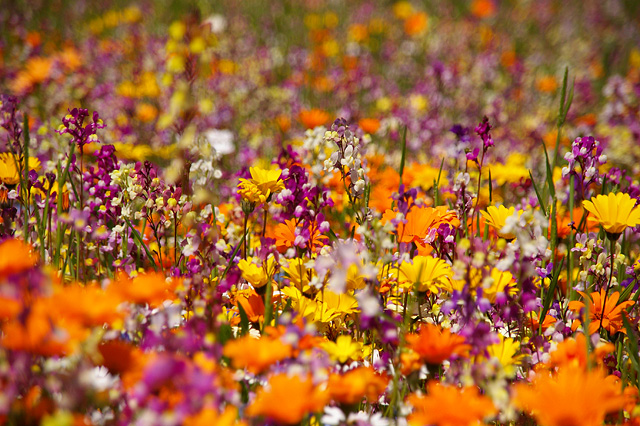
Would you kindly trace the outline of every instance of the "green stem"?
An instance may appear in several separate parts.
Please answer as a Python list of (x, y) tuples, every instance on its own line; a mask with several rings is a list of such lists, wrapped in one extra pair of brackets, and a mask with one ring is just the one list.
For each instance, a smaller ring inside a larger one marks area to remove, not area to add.
[(612, 281), (614, 266), (614, 259), (615, 245), (616, 241), (610, 238), (611, 245), (610, 250), (610, 274), (602, 304), (602, 310), (601, 310), (599, 326), (598, 330), (600, 331), (602, 328), (603, 319), (605, 311), (606, 303), (608, 294)]

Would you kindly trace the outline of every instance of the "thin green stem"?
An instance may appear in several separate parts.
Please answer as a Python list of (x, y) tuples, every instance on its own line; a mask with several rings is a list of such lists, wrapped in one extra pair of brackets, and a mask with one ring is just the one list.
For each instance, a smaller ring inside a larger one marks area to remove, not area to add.
[(609, 236), (611, 245), (610, 248), (610, 274), (602, 304), (602, 309), (601, 309), (599, 326), (598, 330), (600, 331), (602, 329), (602, 325), (604, 316), (608, 292), (610, 288), (612, 281), (614, 266), (614, 256), (616, 240), (610, 237)]

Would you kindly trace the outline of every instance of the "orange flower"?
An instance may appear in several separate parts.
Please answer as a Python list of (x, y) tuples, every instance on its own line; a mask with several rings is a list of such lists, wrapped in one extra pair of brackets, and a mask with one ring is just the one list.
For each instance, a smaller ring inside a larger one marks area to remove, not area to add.
[(146, 354), (139, 348), (119, 340), (110, 340), (102, 343), (98, 346), (98, 351), (101, 358), (97, 364), (106, 367), (113, 375), (120, 375), (124, 388), (129, 389), (141, 380), (143, 376), (144, 368), (153, 355)]
[(437, 365), (448, 359), (453, 355), (466, 356), (471, 347), (465, 343), (464, 337), (452, 333), (447, 329), (441, 330), (438, 326), (431, 324), (426, 324), (420, 327), (419, 334), (408, 334), (406, 338), (409, 348), (418, 354), (422, 360), (428, 363)]
[[(602, 327), (608, 331), (612, 335), (619, 331), (626, 333), (623, 327), (623, 310), (632, 305), (634, 301), (626, 301), (617, 305), (620, 295), (618, 292), (613, 292), (606, 300), (606, 304), (603, 311), (603, 304), (605, 297), (605, 290), (603, 289), (599, 292), (594, 292), (589, 295), (583, 292), (579, 292), (585, 300), (589, 300), (589, 316), (590, 320), (589, 329), (589, 334), (595, 333), (600, 327), (602, 321)], [(578, 313), (585, 308), (585, 303), (578, 301), (571, 301), (568, 306), (572, 311)], [(573, 327), (575, 329), (580, 324), (577, 320)]]
[[(236, 305), (240, 305), (244, 310), (250, 322), (255, 322), (259, 321), (263, 318), (265, 310), (263, 299), (253, 290), (244, 291), (236, 297)], [(238, 321), (239, 323), (239, 316)]]
[(380, 127), (380, 121), (376, 119), (372, 118), (363, 118), (359, 120), (358, 124), (361, 129), (365, 132), (371, 134), (373, 134), (377, 132), (377, 131)]
[[(557, 349), (550, 353), (550, 358), (549, 365), (553, 367), (561, 367), (574, 366), (583, 368), (587, 368), (587, 353), (586, 338), (584, 334), (578, 334), (575, 339), (569, 338), (558, 344)], [(592, 358), (601, 363), (604, 357), (613, 351), (614, 347), (611, 343), (607, 342), (598, 345), (592, 354)]]
[(31, 246), (18, 239), (8, 239), (0, 244), (0, 279), (7, 277), (7, 276), (23, 272), (34, 267), (37, 263), (38, 259), (37, 254), (33, 252)]
[(313, 129), (316, 127), (325, 125), (330, 119), (330, 115), (325, 111), (317, 109), (313, 109), (309, 110), (302, 110), (299, 115), (300, 120), (307, 129)]
[(247, 414), (252, 417), (263, 416), (282, 424), (295, 424), (300, 422), (306, 414), (320, 411), (328, 403), (329, 397), (328, 392), (320, 389), (314, 385), (310, 378), (303, 379), (297, 376), (288, 376), (284, 374), (276, 374), (269, 379), (268, 386), (259, 390), (254, 401), (247, 409)]
[(20, 71), (11, 84), (12, 91), (17, 94), (22, 94), (28, 91), (35, 85), (43, 82), (49, 78), (53, 65), (53, 61), (51, 58), (33, 57), (26, 62), (25, 69)]
[(385, 390), (389, 380), (387, 377), (376, 374), (371, 367), (359, 367), (348, 372), (343, 375), (333, 374), (329, 379), (328, 386), (332, 399), (340, 403), (351, 404), (360, 403), (365, 396), (369, 403), (374, 403)]
[(285, 359), (291, 356), (292, 350), (291, 346), (284, 344), (280, 340), (263, 337), (264, 338), (257, 339), (247, 334), (246, 336), (230, 341), (226, 344), (223, 350), (224, 356), (231, 358), (234, 367), (239, 369), (246, 368), (254, 374), (258, 374), (264, 371), (271, 365), (277, 362)]
[[(557, 320), (552, 316), (548, 314), (547, 314), (542, 324), (542, 330), (545, 331), (551, 326), (555, 324)], [(534, 330), (538, 330), (540, 324), (539, 319), (537, 315), (533, 317), (528, 319), (527, 321), (530, 325), (530, 327)]]
[(20, 313), (22, 309), (22, 304), (20, 301), (6, 297), (0, 296), (0, 320), (8, 319), (12, 319), (16, 317)]
[(490, 399), (480, 394), (477, 388), (471, 386), (460, 388), (456, 386), (445, 385), (432, 381), (428, 385), (428, 395), (424, 396), (413, 394), (409, 396), (408, 401), (414, 408), (413, 412), (408, 418), (409, 425), (415, 426), (430, 425), (441, 426), (469, 426), (479, 424), (484, 418), (494, 415), (497, 411)]
[(474, 0), (471, 5), (471, 13), (475, 16), (479, 18), (485, 18), (490, 17), (494, 15), (496, 11), (495, 5), (492, 0)]
[(424, 239), (432, 228), (437, 229), (441, 224), (445, 223), (454, 228), (458, 227), (460, 223), (456, 213), (450, 210), (445, 206), (440, 206), (436, 207), (426, 207), (414, 208), (409, 211), (406, 216), (407, 224), (399, 223), (397, 228), (398, 238), (399, 242), (404, 242), (409, 243), (414, 242), (419, 246), (425, 246)]
[[(273, 231), (273, 237), (276, 241), (276, 247), (280, 253), (284, 253), (289, 248), (294, 246), (296, 235), (295, 231), (297, 227), (294, 219), (289, 220), (285, 220), (285, 223), (278, 224)], [(312, 227), (310, 238), (307, 245), (315, 252), (321, 248), (327, 243), (329, 239), (318, 231), (317, 227)]]
[(275, 121), (277, 125), (281, 132), (286, 133), (289, 129), (291, 126), (291, 120), (288, 116), (281, 114), (275, 118)]
[(60, 318), (55, 312), (51, 312), (50, 305), (42, 299), (36, 299), (30, 307), (28, 316), (24, 319), (17, 318), (5, 324), (2, 329), (3, 335), (0, 341), (1, 346), (7, 349), (27, 352), (47, 356), (70, 354), (87, 335), (86, 330), (69, 321), (61, 327)]
[(428, 17), (426, 13), (422, 12), (415, 12), (406, 19), (404, 23), (404, 30), (407, 35), (412, 36), (416, 36), (422, 34), (427, 30), (428, 22)]
[(523, 383), (515, 385), (515, 391), (514, 404), (519, 408), (532, 414), (540, 424), (547, 426), (594, 426), (602, 424), (607, 413), (621, 409), (625, 401), (619, 385), (604, 375), (602, 371), (596, 369), (588, 371), (576, 367), (561, 368), (555, 377), (541, 372), (534, 380), (531, 387)]
[(184, 419), (184, 426), (206, 426), (215, 425), (219, 426), (246, 425), (246, 422), (237, 420), (237, 408), (228, 405), (222, 413), (220, 413), (216, 410), (212, 408), (204, 408), (197, 414), (189, 416)]
[(109, 294), (113, 292), (123, 299), (132, 303), (139, 304), (148, 304), (153, 307), (159, 306), (166, 300), (171, 300), (175, 297), (173, 290), (178, 283), (174, 280), (167, 281), (163, 274), (155, 272), (149, 272), (137, 276), (131, 279), (123, 273), (119, 275), (116, 281), (109, 286), (108, 290)]
[(47, 300), (53, 312), (59, 312), (61, 316), (68, 320), (86, 327), (101, 326), (107, 323), (112, 323), (123, 316), (122, 312), (119, 312), (117, 308), (122, 303), (122, 299), (115, 294), (106, 292), (99, 288), (94, 286), (81, 287), (77, 284), (63, 287), (57, 287), (53, 296)]
[[(567, 212), (557, 214), (557, 228), (558, 238), (564, 238), (568, 236), (571, 231), (570, 223), (573, 222), (575, 227), (579, 226), (584, 210), (580, 207), (575, 207), (571, 215)], [(591, 216), (587, 216), (586, 222), (587, 230), (595, 232), (599, 229), (599, 223)], [(551, 229), (551, 226), (549, 226), (549, 233)]]
[(556, 91), (558, 87), (558, 83), (554, 77), (550, 75), (537, 79), (536, 86), (539, 91), (548, 93), (552, 93)]

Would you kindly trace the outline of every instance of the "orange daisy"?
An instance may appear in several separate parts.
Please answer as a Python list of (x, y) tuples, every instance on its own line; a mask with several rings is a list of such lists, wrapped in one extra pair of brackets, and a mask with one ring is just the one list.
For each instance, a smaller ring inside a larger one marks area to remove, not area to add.
[(271, 365), (277, 362), (285, 359), (291, 356), (292, 352), (292, 347), (283, 343), (278, 339), (264, 338), (257, 339), (247, 334), (246, 336), (230, 341), (226, 344), (223, 350), (224, 356), (231, 358), (234, 367), (239, 369), (246, 368), (255, 374), (259, 374), (265, 370)]
[(626, 401), (619, 386), (613, 380), (605, 376), (602, 371), (596, 369), (588, 371), (578, 367), (561, 368), (555, 376), (542, 373), (535, 378), (531, 386), (523, 383), (515, 385), (515, 392), (514, 403), (518, 408), (531, 413), (540, 424), (547, 426), (594, 426), (602, 424), (607, 413), (621, 409)]
[[(626, 333), (623, 327), (623, 320), (622, 316), (625, 309), (635, 303), (632, 301), (626, 301), (618, 304), (620, 295), (619, 292), (614, 292), (606, 298), (606, 304), (603, 311), (603, 303), (605, 299), (605, 290), (603, 289), (599, 292), (594, 292), (589, 295), (583, 292), (579, 292), (585, 301), (589, 299), (589, 316), (590, 320), (589, 329), (589, 334), (595, 333), (600, 327), (600, 325), (612, 335), (619, 331)], [(573, 312), (580, 313), (585, 307), (585, 303), (578, 301), (571, 301), (568, 306)], [(574, 330), (580, 324), (577, 320), (574, 327)]]
[(327, 391), (315, 386), (310, 378), (303, 378), (296, 376), (289, 376), (285, 374), (276, 374), (269, 379), (268, 386), (259, 390), (254, 401), (247, 409), (247, 414), (252, 417), (263, 416), (273, 420), (277, 423), (291, 425), (299, 423), (306, 414), (319, 411), (325, 406), (329, 399), (329, 395)]
[(413, 413), (408, 417), (408, 421), (411, 426), (433, 425), (438, 426), (467, 426), (479, 424), (483, 419), (495, 414), (497, 410), (489, 398), (480, 394), (478, 388), (470, 386), (462, 388), (450, 385), (444, 385), (438, 382), (432, 381), (428, 383), (428, 395), (424, 396), (413, 394), (409, 396), (408, 401), (413, 407)]
[(465, 341), (464, 337), (450, 332), (448, 329), (441, 330), (438, 326), (431, 324), (425, 324), (420, 329), (419, 334), (408, 334), (406, 338), (409, 348), (419, 355), (422, 360), (429, 364), (439, 365), (453, 355), (466, 356), (471, 348)]
[(317, 109), (313, 109), (309, 110), (302, 110), (299, 115), (300, 120), (307, 129), (313, 129), (313, 128), (327, 124), (330, 119), (330, 115), (325, 111)]

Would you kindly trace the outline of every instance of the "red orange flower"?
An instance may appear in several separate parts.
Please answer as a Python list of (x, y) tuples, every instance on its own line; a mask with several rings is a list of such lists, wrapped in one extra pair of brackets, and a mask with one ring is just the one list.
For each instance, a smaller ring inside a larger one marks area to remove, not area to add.
[(407, 334), (406, 339), (409, 347), (421, 357), (421, 359), (429, 364), (439, 364), (448, 359), (454, 354), (462, 356), (466, 356), (471, 346), (465, 343), (464, 337), (452, 333), (447, 329), (441, 330), (438, 326), (431, 324), (426, 324), (421, 327), (419, 334)]
[(310, 378), (303, 378), (296, 376), (288, 376), (284, 374), (276, 374), (269, 379), (268, 386), (259, 390), (254, 401), (247, 409), (247, 414), (252, 417), (263, 416), (282, 424), (295, 424), (300, 422), (306, 414), (319, 411), (325, 406), (329, 399), (329, 393), (314, 385)]
[(309, 110), (302, 110), (299, 115), (300, 120), (307, 129), (312, 129), (319, 126), (325, 125), (330, 119), (330, 115), (325, 111), (317, 109), (313, 109)]
[(39, 257), (34, 253), (29, 245), (18, 239), (8, 239), (0, 244), (0, 278), (25, 271), (35, 266)]
[(408, 402), (413, 406), (414, 411), (408, 418), (409, 424), (413, 426), (431, 425), (438, 426), (469, 426), (479, 424), (483, 419), (493, 415), (497, 411), (490, 399), (480, 394), (476, 387), (470, 387), (459, 388), (455, 386), (445, 385), (433, 381), (428, 384), (428, 395), (422, 396), (414, 394), (409, 397)]
[(620, 386), (606, 376), (599, 370), (586, 371), (578, 367), (561, 368), (555, 376), (542, 373), (535, 378), (531, 387), (523, 383), (515, 386), (514, 404), (520, 409), (530, 412), (540, 424), (547, 426), (594, 426), (602, 424), (607, 413), (622, 408), (625, 402)]
[[(626, 332), (623, 328), (623, 310), (632, 305), (634, 301), (626, 301), (618, 304), (620, 293), (614, 292), (606, 298), (606, 304), (603, 311), (603, 304), (605, 297), (605, 290), (603, 289), (599, 292), (594, 292), (589, 295), (583, 292), (579, 292), (585, 300), (589, 300), (589, 316), (590, 320), (589, 329), (589, 334), (595, 333), (600, 327), (601, 322), (603, 327), (612, 335), (619, 331)], [(569, 309), (577, 313), (585, 308), (585, 302), (573, 301), (569, 303)], [(576, 322), (575, 328), (580, 322)]]
[(330, 376), (328, 385), (332, 400), (342, 403), (351, 404), (360, 402), (364, 396), (369, 403), (374, 403), (385, 390), (390, 379), (375, 373), (371, 367), (359, 367), (348, 372), (343, 375), (334, 374)]
[(291, 346), (284, 344), (280, 340), (263, 337), (264, 338), (257, 339), (247, 334), (246, 336), (230, 341), (226, 344), (223, 350), (223, 355), (231, 358), (234, 368), (246, 368), (255, 374), (261, 373), (271, 365), (277, 362), (285, 359), (291, 356), (292, 350)]

